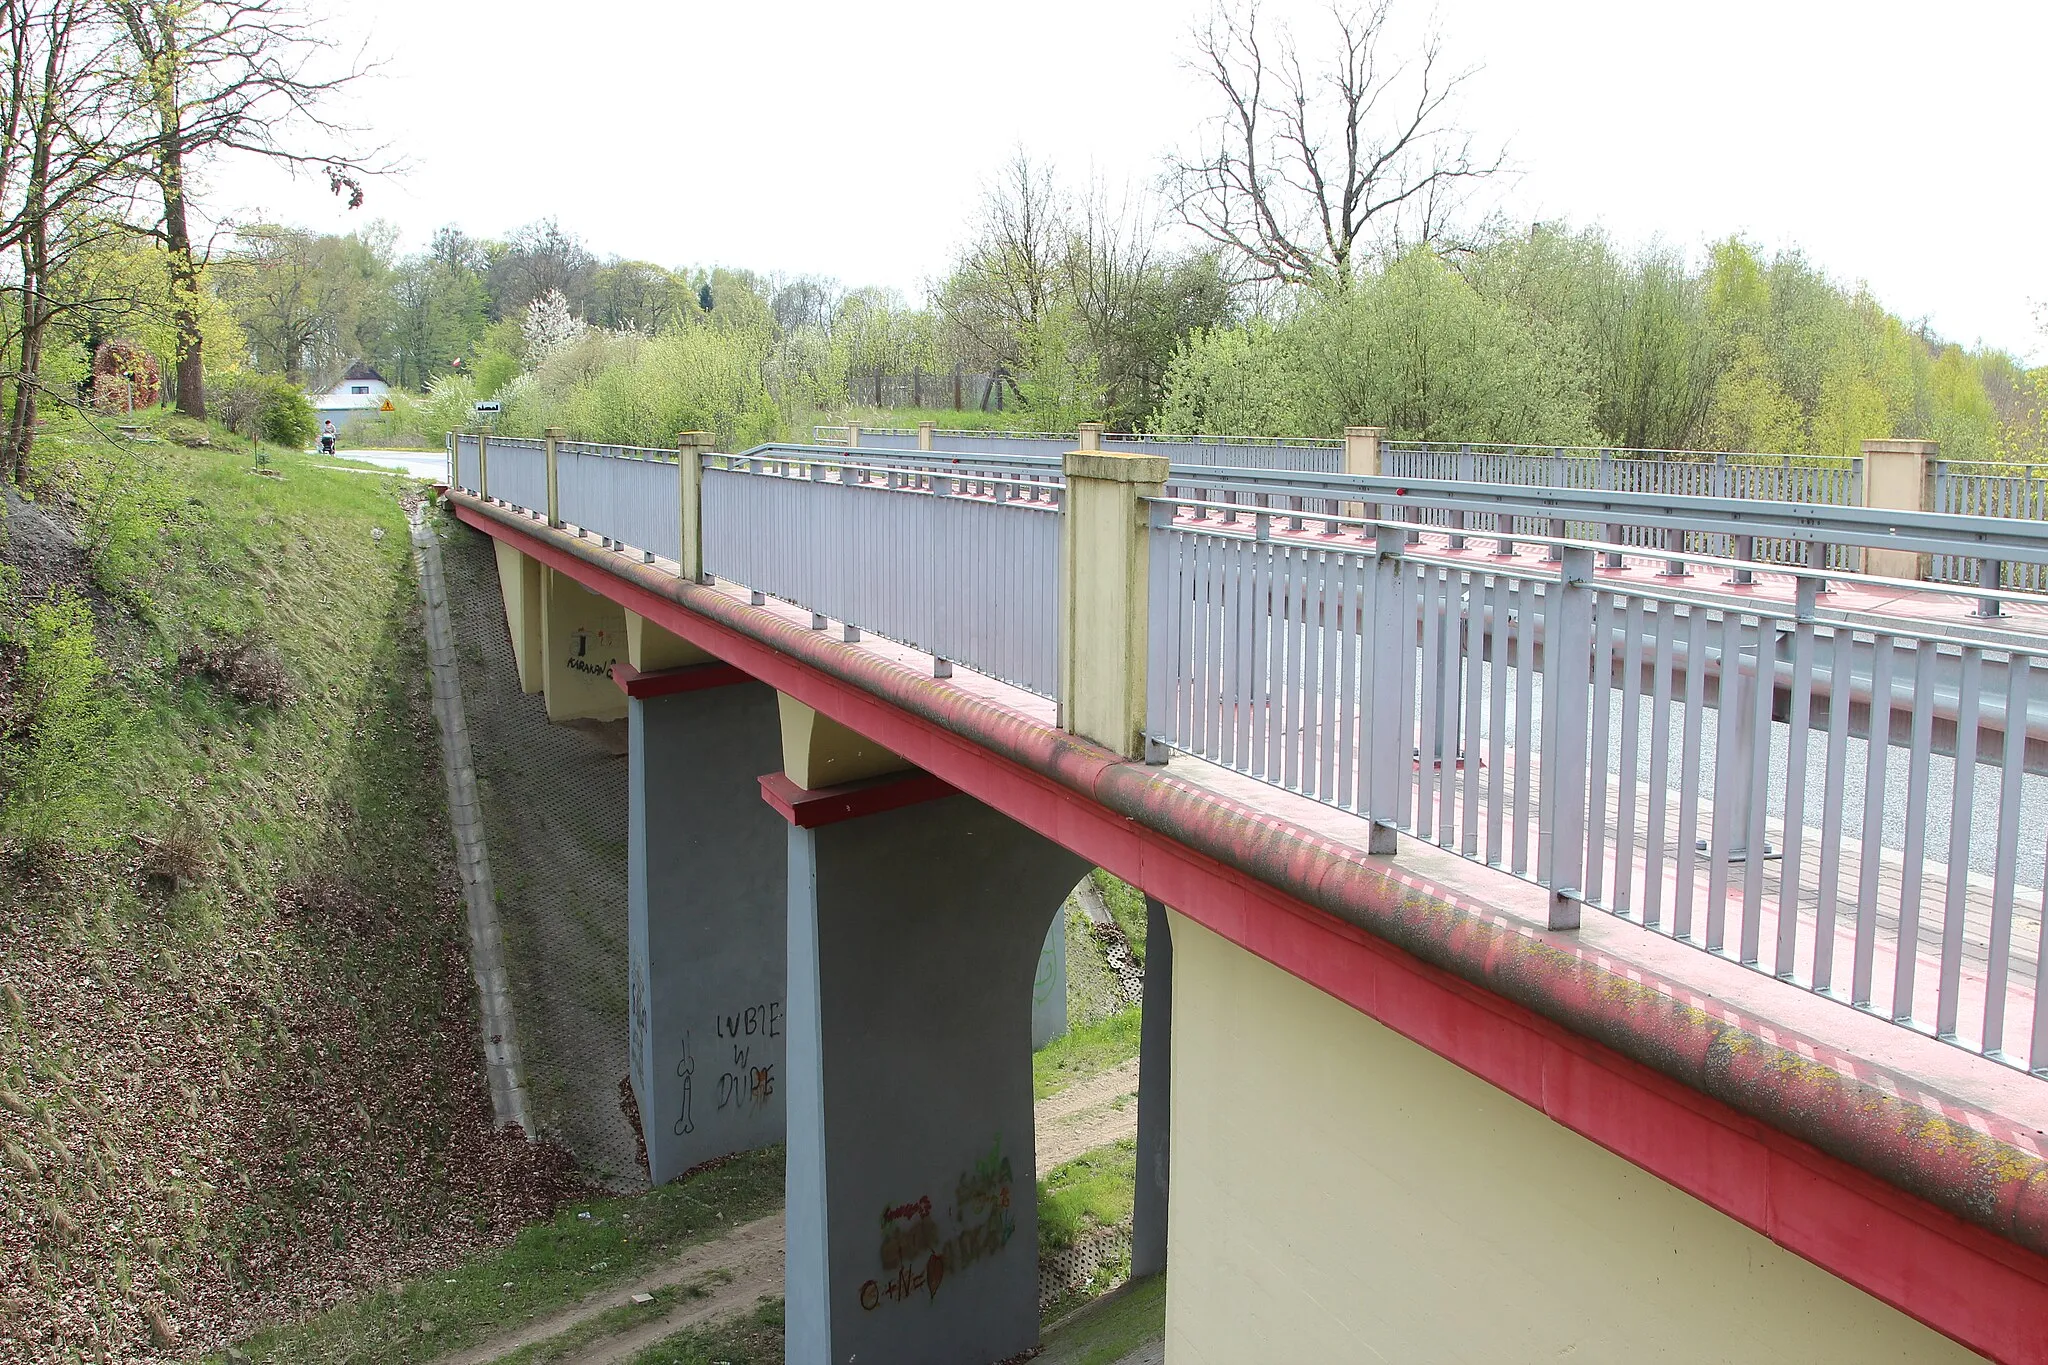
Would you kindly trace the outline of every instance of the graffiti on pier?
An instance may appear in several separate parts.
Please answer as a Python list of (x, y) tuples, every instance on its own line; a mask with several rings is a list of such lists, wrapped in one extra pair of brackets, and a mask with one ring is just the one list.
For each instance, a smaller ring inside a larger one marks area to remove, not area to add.
[(690, 1048), (690, 1035), (686, 1032), (683, 1039), (683, 1052), (676, 1069), (676, 1075), (681, 1079), (680, 1096), (680, 1113), (673, 1130), (676, 1136), (686, 1136), (696, 1131), (692, 1111), (692, 1089), (695, 1060)]
[(783, 1032), (783, 1001), (774, 1000), (719, 1014), (715, 1020), (716, 1037), (731, 1044), (731, 1066), (719, 1076), (717, 1108), (722, 1111), (731, 1108), (750, 1110), (761, 1108), (773, 1097), (775, 1089), (775, 1061), (755, 1056), (758, 1041), (779, 1039)]
[(571, 670), (595, 676), (609, 677), (613, 666), (616, 662), (616, 653), (601, 660), (592, 656), (590, 649), (593, 639), (601, 646), (606, 642), (608, 632), (601, 629), (593, 633), (583, 629), (576, 629), (569, 641), (569, 649), (564, 662)]
[(783, 1002), (778, 999), (760, 1004), (747, 1006), (737, 1011), (720, 1015), (717, 1021), (718, 1037), (722, 1039), (759, 1037), (779, 1038), (783, 1031)]
[(649, 1069), (647, 1055), (649, 1024), (644, 964), (636, 958), (631, 964), (630, 979), (630, 1003), (629, 1014), (631, 1041), (629, 1062), (632, 1074), (639, 1093), (644, 1096), (648, 1094)]
[(858, 1295), (862, 1309), (873, 1312), (885, 1301), (896, 1303), (912, 1301), (921, 1293), (927, 1301), (935, 1299), (944, 1281), (1002, 1250), (1017, 1231), (1012, 1201), (1013, 1170), (997, 1136), (988, 1153), (958, 1177), (948, 1215), (955, 1229), (950, 1237), (942, 1237), (930, 1195), (882, 1210), (878, 1255), (883, 1275), (863, 1282)]
[(775, 1081), (773, 1062), (760, 1065), (753, 1064), (751, 1048), (734, 1046), (732, 1050), (732, 1068), (719, 1076), (718, 1107), (721, 1111), (733, 1106), (757, 1108), (773, 1097)]

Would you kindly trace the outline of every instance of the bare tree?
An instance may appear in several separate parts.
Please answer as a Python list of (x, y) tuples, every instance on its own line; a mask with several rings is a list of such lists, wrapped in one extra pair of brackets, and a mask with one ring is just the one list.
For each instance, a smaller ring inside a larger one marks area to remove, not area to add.
[[(335, 46), (295, 0), (109, 0), (122, 23), (147, 104), (150, 178), (161, 195), (161, 217), (155, 230), (167, 253), (177, 305), (177, 408), (188, 416), (205, 416), (199, 294), (203, 262), (194, 242), (193, 176), (209, 159), (231, 151), (325, 174), (334, 193), (348, 195), (351, 208), (363, 202), (360, 178), (371, 169), (365, 157), (346, 151), (352, 133), (323, 112), (329, 98), (369, 71), (360, 55), (328, 70)], [(306, 150), (300, 139), (331, 144), (326, 150)]]
[(1020, 148), (985, 191), (976, 236), (965, 248), (938, 294), (954, 353), (995, 369), (1019, 362), (1019, 338), (1044, 318), (1060, 290), (1060, 270), (1072, 230), (1070, 205), (1048, 166), (1037, 164)]
[(1170, 201), (1183, 222), (1244, 261), (1252, 279), (1292, 284), (1323, 280), (1346, 288), (1372, 247), (1437, 241), (1464, 188), (1505, 168), (1502, 155), (1475, 152), (1472, 138), (1452, 121), (1452, 101), (1473, 70), (1446, 71), (1439, 37), (1432, 31), (1416, 56), (1395, 59), (1382, 51), (1393, 0), (1373, 0), (1362, 6), (1338, 0), (1329, 11), (1335, 37), (1309, 45), (1324, 61), (1312, 70), (1287, 26), (1262, 26), (1257, 0), (1225, 0), (1193, 35), (1192, 68), (1212, 84), (1223, 106), (1192, 153), (1169, 157), (1165, 179)]

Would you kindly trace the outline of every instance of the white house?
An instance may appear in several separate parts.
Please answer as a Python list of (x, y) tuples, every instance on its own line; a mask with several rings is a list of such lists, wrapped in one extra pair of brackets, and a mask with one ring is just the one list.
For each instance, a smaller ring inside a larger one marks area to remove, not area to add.
[(392, 387), (375, 369), (358, 360), (331, 390), (323, 394), (308, 394), (320, 422), (333, 421), (338, 431), (346, 431), (352, 422), (386, 409)]

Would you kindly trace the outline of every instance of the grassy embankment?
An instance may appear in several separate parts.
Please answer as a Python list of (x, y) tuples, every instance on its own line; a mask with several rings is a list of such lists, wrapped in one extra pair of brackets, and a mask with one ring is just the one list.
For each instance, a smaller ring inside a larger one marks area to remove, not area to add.
[(0, 1360), (168, 1358), (448, 1261), (505, 1238), (577, 1190), (559, 1153), (491, 1134), (458, 886), (453, 880), (402, 487), (394, 478), (324, 471), (294, 452), (265, 451), (195, 424), (152, 417), (141, 440), (113, 440), (62, 417), (35, 449), (32, 504), (11, 503), (0, 540), (0, 1105)]

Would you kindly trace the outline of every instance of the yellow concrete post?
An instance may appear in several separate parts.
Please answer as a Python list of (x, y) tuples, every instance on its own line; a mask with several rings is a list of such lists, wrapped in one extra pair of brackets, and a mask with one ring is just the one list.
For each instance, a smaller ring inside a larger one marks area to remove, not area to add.
[(933, 447), (933, 438), (936, 425), (935, 421), (919, 421), (917, 425), (917, 448), (921, 451), (930, 451)]
[(565, 434), (562, 428), (549, 427), (544, 430), (546, 487), (546, 523), (552, 528), (560, 528), (563, 524), (559, 514), (558, 442)]
[(1084, 451), (1098, 451), (1102, 448), (1101, 437), (1105, 428), (1102, 422), (1082, 422), (1077, 425), (1077, 447)]
[(626, 624), (622, 607), (588, 590), (572, 578), (543, 565), (541, 640), (546, 711), (550, 721), (581, 719), (618, 720), (627, 714), (627, 698), (611, 678), (611, 667), (626, 651)]
[(479, 470), (478, 493), (484, 500), (489, 500), (488, 481), (488, 435), (480, 432), (477, 437), (479, 450)]
[(890, 773), (914, 770), (914, 766), (902, 757), (784, 694), (778, 694), (786, 776), (799, 787), (810, 791), (840, 785)]
[(678, 435), (679, 462), (680, 532), (678, 551), (679, 576), (685, 581), (700, 583), (710, 581), (703, 568), (702, 525), (702, 495), (703, 457), (715, 449), (715, 437), (711, 432), (687, 431)]
[(1344, 451), (1343, 472), (1350, 475), (1379, 476), (1381, 472), (1381, 454), (1380, 445), (1385, 429), (1376, 427), (1345, 427), (1344, 432)]
[(860, 444), (861, 425), (854, 423), (847, 426), (848, 435), (846, 444), (849, 449), (858, 448)]
[(509, 637), (514, 649), (517, 675), (522, 691), (529, 694), (542, 691), (542, 564), (504, 541), (493, 539)]
[[(1342, 472), (1348, 475), (1378, 477), (1381, 472), (1381, 442), (1385, 429), (1376, 427), (1345, 427)], [(1345, 503), (1342, 508), (1342, 515), (1353, 517), (1377, 516), (1377, 504), (1369, 514), (1365, 503)]]
[(1124, 455), (1078, 450), (1064, 456), (1066, 488), (1063, 506), (1060, 711), (1062, 727), (1130, 758), (1143, 757), (1148, 620), (1148, 498), (1162, 496), (1169, 462), (1160, 456)]
[[(1862, 442), (1864, 465), (1864, 506), (1914, 512), (1934, 509), (1934, 477), (1938, 443), (1920, 440), (1866, 440)], [(1902, 551), (1871, 548), (1865, 551), (1863, 572), (1886, 577), (1925, 580), (1931, 574), (1931, 556)]]
[(637, 672), (646, 673), (717, 662), (716, 657), (632, 611), (625, 612), (627, 661)]

